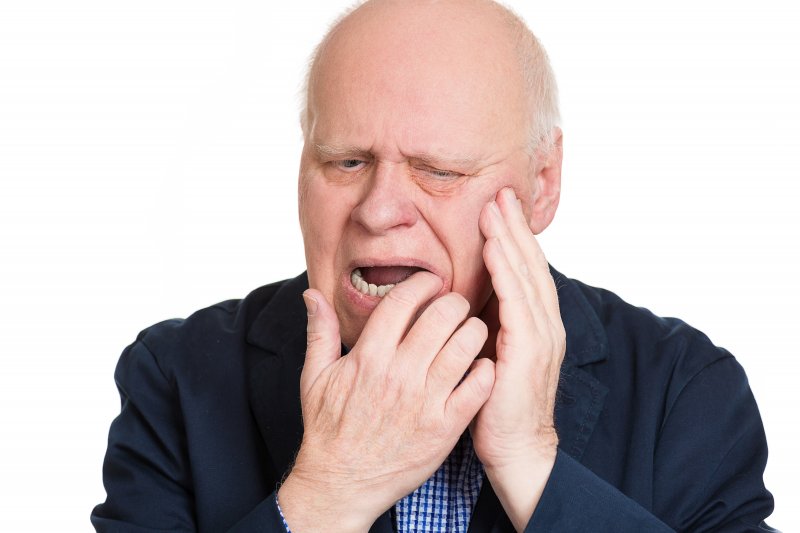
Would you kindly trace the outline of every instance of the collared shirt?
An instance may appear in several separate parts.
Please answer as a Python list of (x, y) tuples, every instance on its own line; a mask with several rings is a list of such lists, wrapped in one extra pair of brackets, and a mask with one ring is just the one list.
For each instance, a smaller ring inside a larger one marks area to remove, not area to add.
[[(418, 532), (433, 533), (466, 533), (471, 515), (479, 494), (483, 479), (483, 468), (475, 453), (469, 432), (465, 431), (445, 461), (429, 479), (414, 491), (399, 501), (395, 507), (395, 526), (397, 533), (414, 533)], [(278, 502), (278, 509), (287, 532), (291, 532)]]
[(474, 451), (468, 430), (462, 436), (453, 450), (445, 461), (433, 475), (421, 486), (396, 504), (396, 524), (398, 533), (415, 532), (455, 532), (459, 533), (467, 531), (471, 514), (477, 500), (483, 480), (483, 468)]

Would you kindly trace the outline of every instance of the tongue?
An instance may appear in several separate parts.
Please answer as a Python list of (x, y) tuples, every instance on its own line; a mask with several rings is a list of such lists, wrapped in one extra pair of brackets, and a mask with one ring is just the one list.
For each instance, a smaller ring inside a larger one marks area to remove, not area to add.
[(388, 267), (361, 267), (360, 269), (363, 279), (368, 283), (378, 285), (396, 284), (404, 280), (410, 276), (415, 272), (421, 270), (420, 268), (407, 266), (390, 266)]

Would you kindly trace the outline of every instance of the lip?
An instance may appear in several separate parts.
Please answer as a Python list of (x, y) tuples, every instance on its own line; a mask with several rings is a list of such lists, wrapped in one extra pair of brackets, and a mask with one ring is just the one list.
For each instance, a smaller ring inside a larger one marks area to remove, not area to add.
[(437, 297), (449, 291), (450, 281), (436, 268), (432, 265), (420, 259), (408, 257), (395, 256), (387, 258), (359, 258), (352, 261), (348, 264), (342, 275), (341, 283), (346, 297), (349, 302), (356, 307), (371, 312), (382, 298), (377, 296), (366, 295), (357, 290), (352, 284), (350, 278), (352, 271), (357, 268), (370, 267), (407, 266), (427, 270), (440, 278), (443, 283), (442, 288)]

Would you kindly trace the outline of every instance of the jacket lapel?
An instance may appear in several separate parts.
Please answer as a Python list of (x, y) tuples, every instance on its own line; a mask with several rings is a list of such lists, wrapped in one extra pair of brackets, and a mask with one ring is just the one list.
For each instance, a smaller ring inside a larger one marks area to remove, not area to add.
[(608, 359), (608, 342), (606, 333), (597, 315), (579, 288), (576, 282), (565, 277), (551, 267), (551, 271), (557, 288), (561, 314), (567, 337), (565, 358), (561, 368), (560, 379), (556, 400), (555, 413), (555, 423), (561, 449), (579, 462), (603, 408), (608, 389), (582, 367)]
[(300, 375), (303, 367), (306, 344), (306, 313), (301, 294), (307, 287), (307, 278), (304, 274), (285, 283), (257, 315), (248, 332), (248, 342), (263, 350), (251, 350), (248, 382), (251, 407), (256, 422), (267, 447), (277, 475), (279, 479), (287, 473), (302, 439), (303, 429), (299, 385)]

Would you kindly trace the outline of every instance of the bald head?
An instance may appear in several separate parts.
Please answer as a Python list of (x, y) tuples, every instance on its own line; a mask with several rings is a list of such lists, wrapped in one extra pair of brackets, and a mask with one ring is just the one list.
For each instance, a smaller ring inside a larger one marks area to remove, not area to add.
[[(559, 118), (556, 85), (545, 51), (521, 19), (507, 8), (491, 0), (370, 0), (356, 5), (337, 20), (315, 50), (306, 79), (301, 120), (304, 135), (307, 140), (314, 126), (316, 98), (331, 82), (340, 83), (344, 77), (357, 88), (381, 78), (374, 97), (380, 98), (383, 90), (407, 91), (409, 98), (425, 99), (425, 92), (449, 93), (456, 86), (474, 85), (475, 91), (459, 91), (465, 106), (486, 105), (501, 105), (518, 116), (526, 144), (529, 149), (550, 147)], [(482, 93), (481, 102), (468, 99)], [(483, 101), (487, 93), (491, 94), (492, 103)]]

